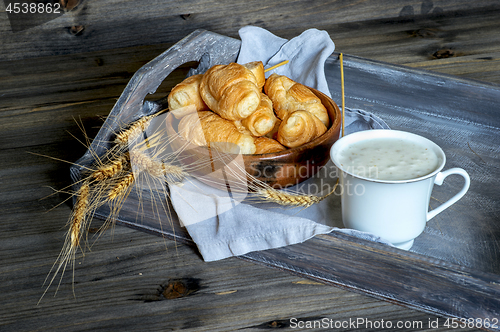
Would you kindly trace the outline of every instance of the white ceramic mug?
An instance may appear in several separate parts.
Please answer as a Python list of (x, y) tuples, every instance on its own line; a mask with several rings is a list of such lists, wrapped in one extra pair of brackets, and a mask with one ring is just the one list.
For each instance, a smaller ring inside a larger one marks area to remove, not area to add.
[[(453, 168), (442, 172), (446, 159), (444, 152), (437, 144), (421, 136), (403, 131), (391, 130), (368, 130), (353, 133), (340, 138), (331, 148), (330, 157), (340, 171), (340, 182), (342, 190), (341, 202), (342, 206), (342, 219), (345, 227), (371, 233), (384, 239), (399, 248), (407, 250), (413, 245), (414, 239), (423, 232), (426, 222), (459, 200), (468, 191), (470, 180), (468, 173), (460, 168)], [(376, 138), (397, 138), (407, 140), (422, 145), (435, 152), (438, 158), (438, 166), (430, 174), (409, 180), (379, 180), (356, 175), (339, 163), (339, 153), (353, 143)], [(435, 209), (428, 211), (431, 194), (434, 184), (441, 185), (444, 179), (451, 174), (461, 175), (466, 181), (460, 191), (447, 201)]]

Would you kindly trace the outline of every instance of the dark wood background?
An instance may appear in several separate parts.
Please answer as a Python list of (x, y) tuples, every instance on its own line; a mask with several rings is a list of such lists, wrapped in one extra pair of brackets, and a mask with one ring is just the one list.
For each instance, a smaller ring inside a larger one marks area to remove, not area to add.
[[(291, 330), (290, 319), (297, 318), (303, 321), (325, 318), (341, 321), (363, 317), (372, 321), (422, 321), (424, 329), (430, 330), (428, 323), (439, 319), (439, 330), (446, 330), (443, 318), (376, 299), (370, 296), (323, 284), (234, 258), (208, 263), (204, 263), (194, 247), (121, 226), (109, 230), (99, 238), (91, 238), (92, 249), (77, 257), (73, 293), (71, 271), (67, 272), (55, 297), (53, 287), (38, 306), (37, 302), (44, 290), (42, 285), (63, 244), (65, 228), (71, 209), (66, 192), (55, 192), (70, 185), (68, 161), (75, 161), (85, 152), (83, 126), (87, 136), (93, 137), (136, 70), (194, 30), (202, 28), (238, 39), (238, 29), (246, 25), (258, 25), (284, 38), (291, 38), (312, 27), (328, 31), (335, 43), (337, 52), (500, 84), (500, 3), (496, 1), (321, 1), (170, 1), (156, 2), (120, 0), (114, 1), (64, 1), (69, 11), (45, 23), (26, 28), (23, 19), (7, 15), (5, 4), (0, 2), (0, 274), (0, 331), (62, 331), (105, 330), (164, 331), (182, 329), (190, 331), (215, 330), (258, 330), (276, 328)], [(171, 75), (151, 98), (162, 98), (186, 73), (186, 69), (180, 68)]]

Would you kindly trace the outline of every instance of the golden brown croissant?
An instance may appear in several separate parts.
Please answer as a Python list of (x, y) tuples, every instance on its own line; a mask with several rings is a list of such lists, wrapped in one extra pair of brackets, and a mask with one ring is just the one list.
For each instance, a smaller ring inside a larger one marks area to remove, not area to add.
[(286, 147), (285, 147), (277, 141), (273, 139), (266, 137), (259, 137), (255, 139), (255, 143), (256, 149), (255, 154), (259, 154), (270, 153), (280, 152), (286, 150)]
[(272, 101), (275, 110), (278, 117), (283, 120), (288, 114), (298, 110), (305, 110), (315, 115), (325, 126), (329, 126), (329, 118), (327, 110), (320, 100), (310, 89), (303, 85), (292, 80), (285, 76), (273, 73), (266, 81), (264, 88), (265, 91)]
[[(181, 119), (178, 126), (178, 133), (187, 140), (194, 144), (201, 146), (215, 146), (224, 152), (232, 153), (253, 154), (256, 149), (254, 139), (251, 135), (241, 133), (231, 121), (222, 118), (218, 115), (210, 111), (200, 111), (186, 116)], [(216, 142), (219, 143), (231, 143), (229, 144), (212, 144)]]
[(251, 131), (247, 129), (241, 122), (241, 120), (234, 120), (233, 123), (236, 127), (239, 132), (243, 134), (247, 134), (253, 136), (254, 136)]
[(271, 131), (265, 135), (266, 137), (274, 139), (277, 139), (277, 135), (279, 127), (281, 124), (282, 122), (278, 117), (275, 125)]
[(210, 109), (225, 119), (230, 120), (241, 120), (252, 114), (259, 106), (261, 97), (257, 79), (251, 71), (242, 65), (235, 63), (231, 63), (227, 65), (216, 65), (210, 68), (204, 75), (200, 85), (200, 95)]
[(198, 111), (210, 110), (201, 97), (199, 92), (199, 88), (203, 75), (202, 73), (197, 75), (194, 75), (187, 78), (173, 88), (167, 98), (170, 112), (178, 119), (182, 118), (184, 115)]
[(261, 95), (261, 101), (256, 111), (245, 119), (241, 120), (241, 124), (250, 131), (252, 135), (257, 136), (261, 136), (265, 135), (271, 131), (274, 127), (278, 119), (277, 118), (274, 113), (273, 106), (271, 101), (268, 96), (263, 93)]
[(265, 72), (264, 67), (262, 61), (255, 61), (244, 64), (243, 65), (243, 66), (250, 70), (254, 75), (256, 78), (256, 82), (259, 89), (262, 90), (262, 89), (265, 84)]
[(315, 116), (309, 112), (303, 110), (299, 110), (289, 114), (286, 117), (282, 122), (278, 130), (277, 140), (283, 145), (291, 148), (299, 146), (309, 142), (325, 133), (327, 129), (325, 125)]

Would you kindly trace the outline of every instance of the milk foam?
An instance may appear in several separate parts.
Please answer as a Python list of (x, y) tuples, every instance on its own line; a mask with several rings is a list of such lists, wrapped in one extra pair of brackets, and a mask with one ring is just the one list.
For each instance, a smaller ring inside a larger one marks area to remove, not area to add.
[(397, 138), (375, 138), (351, 144), (340, 152), (338, 160), (344, 170), (359, 176), (373, 179), (384, 180), (405, 180), (414, 179), (432, 173), (439, 165), (440, 160), (435, 152), (429, 148), (411, 141)]

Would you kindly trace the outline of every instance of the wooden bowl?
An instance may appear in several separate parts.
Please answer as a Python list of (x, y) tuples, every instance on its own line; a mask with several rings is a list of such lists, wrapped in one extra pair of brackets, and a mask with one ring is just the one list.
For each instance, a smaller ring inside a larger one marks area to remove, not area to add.
[[(327, 131), (321, 136), (310, 142), (298, 147), (288, 149), (282, 152), (262, 154), (244, 155), (226, 155), (225, 161), (219, 165), (217, 161), (221, 158), (213, 158), (213, 154), (205, 147), (191, 146), (187, 149), (185, 140), (178, 135), (177, 143), (173, 143), (178, 148), (183, 148), (183, 159), (186, 164), (191, 164), (207, 158), (210, 154), (211, 163), (206, 163), (205, 167), (198, 168), (193, 174), (200, 180), (212, 186), (220, 188), (229, 180), (231, 182), (231, 174), (235, 174), (233, 181), (240, 181), (241, 176), (245, 176), (242, 169), (235, 168), (230, 172), (213, 172), (221, 169), (229, 161), (236, 160), (236, 164), (244, 165), (244, 171), (250, 176), (268, 184), (274, 188), (279, 189), (296, 185), (315, 175), (329, 160), (329, 151), (334, 142), (339, 138), (341, 126), (341, 113), (339, 108), (333, 100), (318, 90), (310, 88), (320, 99), (327, 110), (330, 118), (330, 125)], [(167, 130), (170, 134), (174, 132), (173, 117), (167, 117), (166, 124)]]
[(329, 152), (331, 147), (339, 137), (341, 126), (341, 113), (338, 106), (333, 100), (318, 90), (310, 88), (321, 100), (328, 112), (330, 119), (330, 125), (327, 131), (321, 136), (312, 141), (301, 146), (285, 150), (281, 152), (264, 154), (250, 155), (244, 155), (245, 168), (248, 173), (259, 180), (265, 182), (271, 186), (278, 189), (298, 184), (314, 175), (328, 162), (330, 153)]

